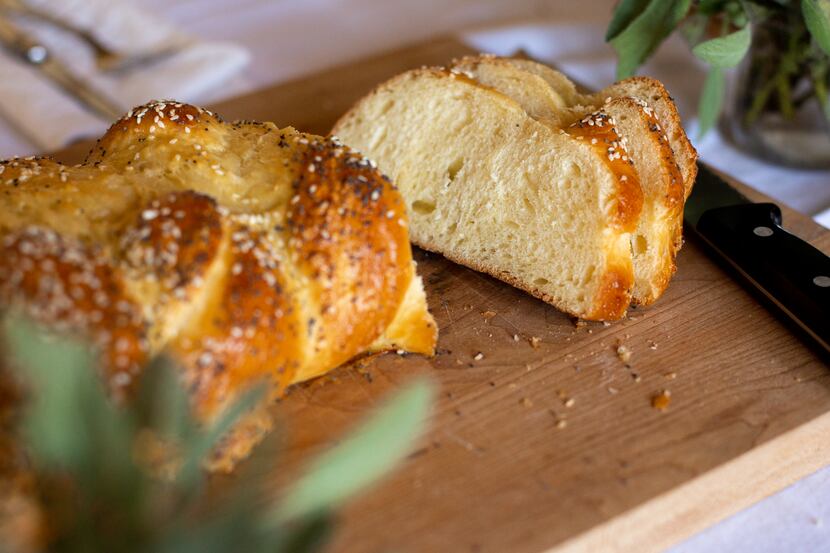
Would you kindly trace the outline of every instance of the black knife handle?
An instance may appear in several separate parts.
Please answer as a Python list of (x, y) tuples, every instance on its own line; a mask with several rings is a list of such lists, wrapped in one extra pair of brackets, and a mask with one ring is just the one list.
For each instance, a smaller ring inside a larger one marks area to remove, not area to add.
[(708, 210), (700, 217), (696, 231), (707, 243), (788, 316), (814, 338), (826, 351), (830, 351), (830, 257), (803, 240), (783, 229), (781, 211), (774, 203), (760, 203), (739, 205)]

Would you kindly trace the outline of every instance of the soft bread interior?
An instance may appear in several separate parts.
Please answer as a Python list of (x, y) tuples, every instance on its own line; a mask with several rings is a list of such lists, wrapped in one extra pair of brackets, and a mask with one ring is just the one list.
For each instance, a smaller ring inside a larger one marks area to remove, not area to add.
[(654, 113), (667, 137), (682, 175), (686, 199), (690, 195), (697, 175), (697, 152), (689, 140), (684, 130), (675, 104), (665, 87), (658, 80), (647, 77), (637, 76), (618, 82), (595, 94), (583, 98), (583, 102), (589, 102), (593, 104), (600, 104), (610, 97), (630, 96), (644, 102), (653, 109)]
[(463, 76), (439, 70), (421, 70), (398, 76), (365, 98), (336, 125), (334, 132), (346, 143), (368, 155), (395, 182), (408, 204), (412, 241), (421, 246), (516, 285), (574, 315), (587, 318), (616, 319), (623, 315), (629, 301), (632, 277), (630, 235), (640, 207), (620, 220), (620, 205), (619, 182), (589, 144), (535, 121), (514, 101)]
[[(666, 287), (675, 268), (674, 263), (675, 254), (679, 246), (682, 221), (683, 183), (672, 150), (660, 129), (655, 113), (642, 101), (622, 97), (610, 99), (602, 105), (601, 110), (611, 116), (617, 129), (626, 142), (627, 149), (636, 167), (644, 197), (643, 211), (632, 239), (635, 285), (633, 293), (634, 302), (641, 305), (649, 304), (656, 300)], [(485, 85), (492, 87), (517, 101), (529, 115), (556, 128), (566, 127), (593, 110), (581, 105), (566, 103), (580, 101), (574, 86), (563, 74), (535, 62), (482, 55), (462, 58), (452, 65), (455, 70), (461, 71)], [(549, 101), (552, 97), (559, 99), (559, 104)]]

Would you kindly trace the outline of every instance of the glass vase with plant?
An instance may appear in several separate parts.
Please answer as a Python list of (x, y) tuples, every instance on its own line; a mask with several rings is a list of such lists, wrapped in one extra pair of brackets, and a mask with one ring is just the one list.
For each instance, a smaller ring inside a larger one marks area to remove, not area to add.
[[(672, 32), (680, 32), (691, 45), (693, 54), (709, 66), (698, 105), (699, 135), (704, 135), (721, 119), (720, 128), (729, 139), (744, 150), (769, 161), (801, 167), (830, 167), (830, 103), (827, 98), (830, 81), (830, 0), (622, 0), (616, 8), (605, 37), (618, 53), (618, 78), (630, 76)], [(727, 87), (726, 70), (736, 68), (731, 86)]]

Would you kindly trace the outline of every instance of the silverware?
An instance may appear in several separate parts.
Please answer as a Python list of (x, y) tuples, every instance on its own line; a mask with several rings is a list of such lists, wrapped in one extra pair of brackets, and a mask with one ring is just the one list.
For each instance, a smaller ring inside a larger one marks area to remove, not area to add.
[(139, 66), (151, 64), (175, 53), (181, 49), (182, 44), (172, 44), (163, 46), (155, 50), (135, 55), (126, 55), (115, 52), (104, 44), (90, 32), (75, 26), (60, 18), (41, 10), (29, 6), (20, 0), (0, 0), (0, 10), (13, 14), (34, 18), (75, 35), (89, 46), (95, 58), (97, 68), (103, 72), (122, 73)]
[(120, 118), (124, 110), (102, 93), (89, 85), (74, 75), (59, 61), (51, 57), (47, 48), (21, 30), (9, 20), (0, 15), (0, 44), (6, 47), (10, 51), (40, 70), (45, 75), (67, 92), (82, 103), (86, 108), (110, 121), (116, 120)]

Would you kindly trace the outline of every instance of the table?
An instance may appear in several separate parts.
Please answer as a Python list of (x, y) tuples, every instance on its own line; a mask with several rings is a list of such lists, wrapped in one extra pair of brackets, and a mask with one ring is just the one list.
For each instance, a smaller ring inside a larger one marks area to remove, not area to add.
[[(462, 37), (480, 49), (507, 54), (520, 46), (539, 59), (557, 63), (562, 69), (589, 86), (601, 86), (613, 80), (614, 54), (602, 42), (603, 27), (614, 2), (607, 0), (560, 1), (514, 0), (510, 2), (457, 0), (409, 2), (399, 0), (377, 3), (370, 0), (309, 0), (302, 2), (283, 0), (239, 0), (231, 4), (222, 0), (181, 0), (175, 3), (159, 0), (135, 0), (139, 4), (171, 19), (187, 31), (206, 38), (239, 41), (253, 52), (253, 64), (237, 80), (201, 101), (215, 101), (435, 35), (463, 30)], [(830, 548), (830, 468), (825, 469), (673, 548), (674, 553), (727, 550), (750, 551), (818, 551)], [(773, 169), (747, 157), (725, 151), (719, 137), (713, 134), (696, 144), (704, 160), (755, 185), (764, 192), (830, 226), (830, 176), (826, 173)], [(662, 79), (677, 98), (682, 114), (690, 118), (703, 73), (680, 41), (671, 40), (643, 71)], [(34, 153), (33, 148), (0, 120), (0, 153), (1, 157)]]

